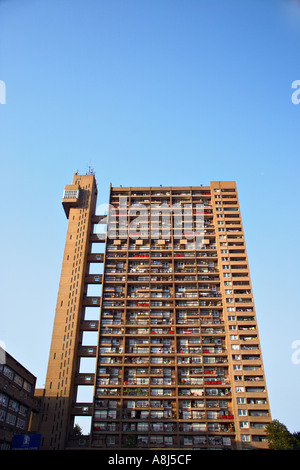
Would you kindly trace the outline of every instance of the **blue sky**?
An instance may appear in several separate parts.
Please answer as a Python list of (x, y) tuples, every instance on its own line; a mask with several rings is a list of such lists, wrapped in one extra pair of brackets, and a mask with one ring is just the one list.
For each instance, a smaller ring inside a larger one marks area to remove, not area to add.
[(1, 200), (1, 295), (0, 340), (4, 342), (8, 351), (37, 377), (37, 385), (42, 388), (45, 379), (67, 222), (61, 204), (63, 185), (71, 183), (74, 171), (85, 172), (90, 164), (95, 170), (99, 192), (98, 203), (106, 202), (110, 181), (114, 186), (198, 185), (217, 180), (233, 180), (237, 182), (272, 415), (293, 431), (300, 431), (300, 365), (292, 362), (292, 343), (300, 338), (299, 291), (299, 206), (300, 106), (292, 103), (292, 81), (300, 79), (300, 7), (291, 0), (64, 0), (1, 0), (0, 5), (0, 79), (6, 83), (6, 104), (0, 104)]

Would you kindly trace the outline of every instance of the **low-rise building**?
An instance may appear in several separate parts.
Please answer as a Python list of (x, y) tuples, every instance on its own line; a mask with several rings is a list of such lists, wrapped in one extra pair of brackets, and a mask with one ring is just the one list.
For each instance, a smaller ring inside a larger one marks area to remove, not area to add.
[(38, 412), (39, 406), (39, 402), (34, 396), (36, 377), (15, 359), (5, 351), (5, 361), (0, 364), (0, 450), (11, 449), (12, 440), (14, 435), (19, 434), (27, 434), (30, 423), (32, 412)]

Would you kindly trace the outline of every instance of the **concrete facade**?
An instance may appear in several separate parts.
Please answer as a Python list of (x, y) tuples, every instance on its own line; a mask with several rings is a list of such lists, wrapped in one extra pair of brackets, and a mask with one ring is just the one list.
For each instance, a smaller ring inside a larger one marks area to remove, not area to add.
[[(268, 448), (263, 428), (271, 419), (240, 209), (235, 182), (211, 182), (209, 186), (185, 187), (110, 187), (108, 216), (95, 214), (97, 191), (95, 176), (74, 174), (72, 185), (65, 186), (63, 206), (68, 219), (68, 225), (45, 389), (40, 393), (43, 402), (40, 423), (44, 449), (60, 449), (78, 447), (119, 449), (133, 447), (144, 449), (217, 449)], [(89, 416), (92, 427), (88, 436), (74, 436), (73, 429), (76, 416)], [(93, 400), (79, 403), (76, 393), (81, 386), (93, 387)], [(82, 341), (84, 332), (98, 331), (97, 345), (84, 345)], [(94, 372), (80, 372), (82, 358), (94, 358)], [(107, 233), (97, 234), (95, 229), (106, 222)], [(94, 296), (87, 295), (90, 285), (99, 287)], [(94, 309), (95, 314), (92, 321), (86, 313)], [(99, 272), (91, 271), (91, 264), (99, 267)]]

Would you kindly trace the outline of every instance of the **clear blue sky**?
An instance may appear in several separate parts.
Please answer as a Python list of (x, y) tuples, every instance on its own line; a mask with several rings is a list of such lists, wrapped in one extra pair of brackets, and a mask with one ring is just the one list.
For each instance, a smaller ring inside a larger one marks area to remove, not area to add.
[(37, 385), (42, 388), (45, 379), (67, 222), (61, 204), (63, 185), (71, 183), (74, 171), (85, 172), (90, 164), (95, 169), (99, 190), (99, 204), (107, 201), (109, 185), (201, 185), (216, 180), (235, 180), (238, 187), (272, 415), (293, 431), (300, 431), (300, 365), (292, 362), (292, 342), (300, 338), (299, 291), (299, 201), (300, 106), (291, 102), (292, 82), (300, 79), (300, 9), (291, 1), (275, 0), (1, 0), (0, 5), (0, 78), (6, 85), (6, 104), (0, 104), (1, 198), (1, 297), (0, 340), (4, 342), (8, 351), (37, 377)]

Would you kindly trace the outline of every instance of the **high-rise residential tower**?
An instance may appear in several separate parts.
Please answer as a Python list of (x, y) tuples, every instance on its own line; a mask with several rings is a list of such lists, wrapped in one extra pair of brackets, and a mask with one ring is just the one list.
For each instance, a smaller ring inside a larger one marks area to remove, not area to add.
[[(271, 419), (241, 216), (235, 182), (211, 182), (209, 186), (179, 187), (110, 187), (107, 216), (96, 214), (96, 183), (94, 174), (81, 175), (75, 174), (72, 185), (64, 187), (63, 204), (68, 220), (68, 226), (45, 389), (40, 392), (43, 405), (40, 426), (43, 449), (61, 449), (76, 446), (118, 449), (133, 447), (141, 449), (221, 449), (266, 448), (265, 427)], [(89, 436), (74, 436), (73, 428), (79, 416), (88, 416), (91, 423)], [(92, 398), (84, 401), (80, 398), (79, 389), (93, 389)], [(83, 336), (95, 331), (99, 333), (95, 343), (88, 345)], [(93, 371), (84, 372), (84, 364), (88, 357), (94, 361)], [(104, 223), (107, 231), (99, 232)]]

